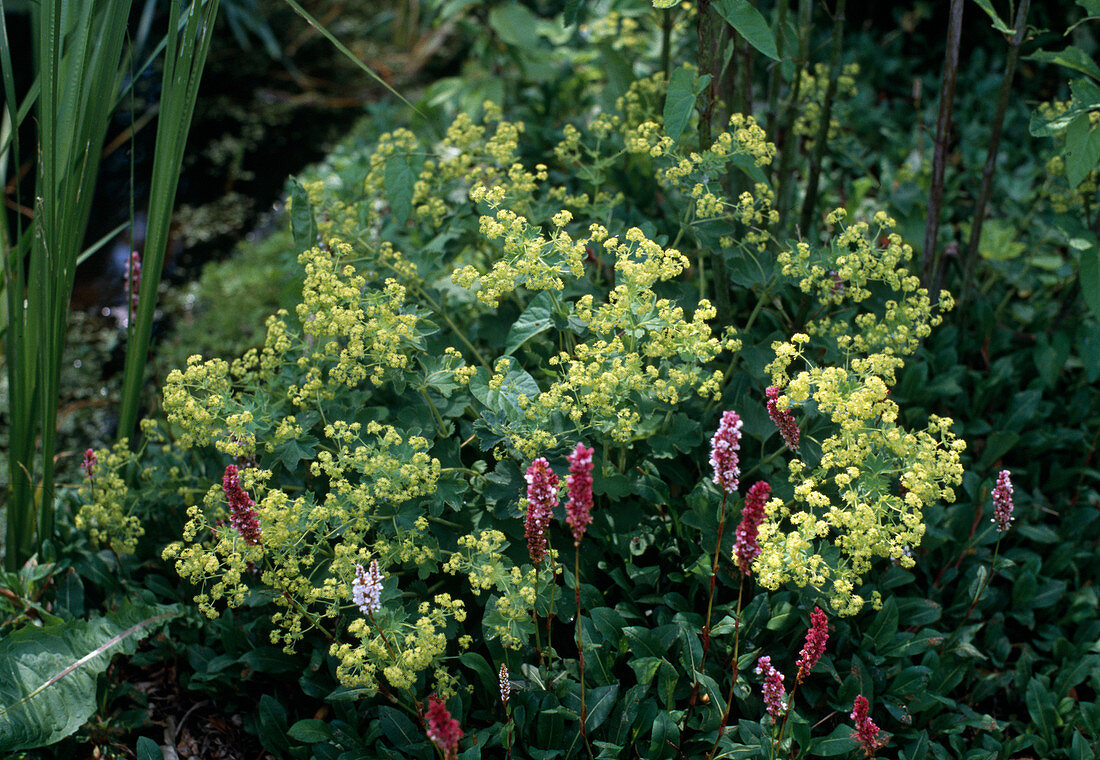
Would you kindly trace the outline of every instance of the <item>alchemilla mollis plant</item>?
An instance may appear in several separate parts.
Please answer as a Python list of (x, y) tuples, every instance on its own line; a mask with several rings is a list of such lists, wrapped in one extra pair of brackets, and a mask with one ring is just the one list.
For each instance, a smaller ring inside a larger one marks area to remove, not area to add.
[[(810, 735), (821, 694), (808, 685), (797, 707), (782, 695), (783, 670), (794, 663), (766, 634), (777, 610), (820, 606), (796, 672), (801, 685), (824, 648), (825, 610), (834, 620), (890, 604), (873, 573), (890, 563), (909, 568), (924, 531), (923, 510), (953, 501), (962, 445), (941, 416), (907, 425), (889, 394), (900, 369), (952, 304), (947, 292), (933, 300), (909, 273), (910, 250), (885, 214), (850, 222), (837, 210), (820, 239), (783, 241), (766, 172), (776, 152), (755, 119), (735, 113), (705, 148), (665, 128), (663, 75), (636, 81), (610, 110), (564, 122), (543, 162), (528, 160), (520, 149), (527, 127), (488, 102), (479, 116), (461, 114), (435, 143), (404, 129), (388, 133), (325, 182), (307, 181), (291, 200), (303, 280), (299, 305), (269, 318), (263, 345), (230, 362), (196, 356), (168, 376), (164, 390), (165, 428), (146, 424), (146, 433), (174, 452), (188, 516), (181, 537), (163, 553), (196, 588), (195, 604), (212, 619), (241, 604), (270, 608), (270, 639), (290, 652), (322, 643), (339, 685), (360, 698), (379, 694), (417, 719), (445, 755), (455, 754), (463, 736), (443, 703), (462, 713), (503, 703), (511, 718), (478, 741), (550, 747), (565, 728), (529, 723), (539, 711), (573, 717), (576, 747), (622, 746), (651, 731), (657, 757), (669, 741), (714, 752), (756, 744), (770, 752), (803, 752), (831, 740), (875, 751), (864, 685), (844, 697), (857, 725), (832, 722)], [(482, 693), (469, 678), (519, 673), (539, 689)], [(662, 579), (635, 562), (649, 551), (676, 558), (679, 569)], [(650, 621), (641, 601), (661, 588), (672, 597)], [(651, 689), (661, 717), (631, 713)], [(710, 459), (704, 447), (721, 421), (729, 430)], [(737, 531), (712, 533), (740, 511)], [(98, 518), (90, 503), (80, 519)]]

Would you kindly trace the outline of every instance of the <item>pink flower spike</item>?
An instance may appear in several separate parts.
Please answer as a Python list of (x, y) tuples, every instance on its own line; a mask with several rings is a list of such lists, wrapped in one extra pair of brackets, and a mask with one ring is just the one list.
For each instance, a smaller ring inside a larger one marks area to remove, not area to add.
[(758, 530), (765, 517), (765, 506), (770, 496), (770, 485), (764, 481), (759, 481), (750, 488), (745, 498), (745, 503), (742, 509), (742, 519), (736, 530), (736, 536), (733, 551), (733, 557), (745, 575), (751, 574), (751, 564), (762, 551), (758, 543)]
[(92, 448), (88, 448), (84, 455), (83, 461), (81, 466), (89, 480), (93, 479), (94, 472), (98, 462), (98, 457)]
[(228, 504), (230, 515), (230, 525), (235, 529), (245, 542), (251, 545), (258, 545), (261, 541), (261, 534), (258, 516), (254, 508), (255, 505), (251, 497), (241, 488), (237, 465), (230, 464), (226, 468), (223, 478), (223, 490)]
[(770, 656), (765, 655), (759, 658), (755, 673), (764, 677), (764, 683), (762, 688), (764, 701), (769, 715), (776, 721), (786, 710), (786, 699), (783, 675), (772, 666)]
[(128, 289), (130, 296), (130, 310), (135, 320), (138, 309), (142, 275), (142, 258), (139, 252), (135, 250), (131, 254), (127, 276)]
[(569, 499), (566, 506), (566, 521), (572, 529), (575, 545), (578, 546), (591, 520), (591, 511), (593, 504), (592, 488), (593, 484), (592, 474), (594, 449), (585, 447), (582, 443), (578, 443), (573, 453), (568, 456), (569, 465), (569, 474), (566, 479), (569, 495)]
[(726, 494), (734, 493), (738, 489), (740, 472), (739, 467), (739, 452), (742, 422), (736, 411), (725, 411), (723, 415), (718, 429), (712, 439), (710, 462), (714, 471), (713, 482), (721, 487)]
[(530, 558), (533, 564), (538, 566), (545, 555), (547, 546), (547, 532), (554, 508), (558, 505), (557, 476), (550, 468), (549, 464), (545, 458), (539, 457), (532, 462), (526, 473), (528, 504), (525, 525), (525, 532)]
[(798, 425), (789, 409), (779, 410), (777, 403), (779, 388), (772, 386), (766, 389), (766, 405), (769, 416), (776, 425), (780, 432), (787, 447), (793, 451), (798, 451), (800, 438), (800, 431)]
[(886, 743), (879, 737), (880, 729), (869, 716), (869, 701), (862, 695), (858, 695), (854, 701), (853, 710), (849, 717), (855, 722), (856, 730), (852, 736), (860, 743), (867, 757), (873, 757), (877, 749)]
[(443, 752), (445, 760), (453, 760), (457, 755), (459, 741), (464, 734), (457, 720), (453, 719), (443, 702), (434, 694), (429, 697), (429, 708), (427, 712), (427, 735)]
[(828, 638), (828, 622), (826, 614), (816, 605), (811, 616), (811, 626), (806, 635), (804, 645), (800, 653), (800, 657), (796, 664), (798, 665), (797, 683), (801, 683), (806, 675), (810, 673), (823, 655)]
[(1013, 520), (1013, 488), (1008, 470), (1002, 470), (998, 476), (996, 485), (992, 493), (992, 498), (994, 505), (994, 515), (991, 521), (997, 525), (998, 532), (1003, 534), (1008, 531)]

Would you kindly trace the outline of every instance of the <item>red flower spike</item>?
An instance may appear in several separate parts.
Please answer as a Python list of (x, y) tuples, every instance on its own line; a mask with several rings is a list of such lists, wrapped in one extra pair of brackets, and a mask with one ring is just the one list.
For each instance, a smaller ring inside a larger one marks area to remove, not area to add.
[(796, 682), (801, 683), (806, 675), (810, 673), (823, 655), (828, 638), (828, 623), (826, 614), (819, 608), (815, 606), (814, 610), (811, 616), (811, 626), (806, 635), (804, 645), (800, 653), (800, 657), (797, 663), (798, 671)]
[(741, 570), (745, 575), (749, 575), (752, 562), (762, 552), (758, 542), (758, 530), (765, 517), (765, 506), (770, 496), (770, 485), (764, 481), (759, 481), (750, 488), (745, 498), (745, 503), (742, 509), (742, 519), (736, 530), (736, 537), (733, 549), (734, 556)]
[(554, 509), (558, 504), (558, 479), (545, 458), (539, 457), (532, 462), (526, 473), (528, 504), (525, 525), (525, 532), (530, 558), (533, 564), (538, 566), (545, 555), (547, 546), (547, 538), (546, 534)]
[(254, 545), (261, 543), (261, 534), (259, 521), (254, 502), (241, 486), (237, 465), (230, 464), (226, 468), (223, 478), (223, 490), (228, 504), (230, 515), (230, 524), (238, 533), (247, 544)]
[(458, 744), (464, 734), (457, 720), (452, 717), (442, 701), (434, 694), (429, 697), (429, 708), (427, 712), (427, 735), (443, 752), (445, 760), (453, 760), (457, 757)]
[(880, 729), (869, 716), (869, 701), (862, 695), (858, 695), (855, 699), (852, 712), (849, 717), (855, 722), (856, 730), (853, 734), (853, 738), (859, 742), (868, 757), (873, 757), (877, 749), (884, 745), (884, 741), (879, 737)]
[(789, 409), (779, 410), (777, 403), (779, 388), (772, 386), (766, 389), (766, 405), (769, 416), (776, 425), (780, 432), (787, 447), (793, 451), (798, 451), (800, 438), (800, 431), (798, 425)]
[(569, 499), (566, 506), (566, 520), (573, 532), (575, 545), (578, 546), (591, 520), (591, 511), (593, 504), (592, 488), (593, 484), (592, 474), (594, 449), (585, 447), (582, 443), (578, 443), (573, 453), (568, 456), (569, 472), (566, 481), (569, 493)]

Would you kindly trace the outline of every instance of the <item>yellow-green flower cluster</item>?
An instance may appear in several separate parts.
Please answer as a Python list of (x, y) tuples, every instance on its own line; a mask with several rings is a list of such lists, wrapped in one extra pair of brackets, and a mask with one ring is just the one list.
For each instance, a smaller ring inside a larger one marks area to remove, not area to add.
[(694, 393), (705, 396), (718, 394), (721, 371), (708, 372), (703, 368), (724, 349), (736, 350), (740, 344), (729, 336), (722, 340), (714, 335), (708, 322), (716, 313), (708, 301), (701, 301), (689, 322), (682, 307), (653, 293), (654, 284), (677, 277), (687, 267), (687, 259), (678, 250), (663, 248), (632, 227), (621, 242), (601, 229), (594, 230), (593, 239), (601, 240), (605, 250), (615, 257), (616, 284), (605, 303), (597, 304), (592, 296), (583, 296), (576, 302), (574, 317), (586, 327), (591, 337), (550, 359), (550, 365), (558, 368), (558, 378), (534, 399), (520, 398), (528, 419), (537, 423), (559, 413), (579, 431), (592, 426), (621, 443), (632, 440), (642, 419), (638, 411), (639, 398), (655, 399), (672, 406)]
[(837, 209), (828, 216), (828, 222), (839, 227), (828, 248), (816, 249), (806, 242), (797, 243), (792, 250), (780, 253), (777, 260), (784, 275), (797, 279), (802, 290), (813, 295), (823, 307), (856, 306), (868, 301), (874, 293), (889, 293), (881, 313), (868, 309), (861, 310), (837, 309), (814, 320), (806, 329), (809, 334), (830, 338), (841, 350), (866, 355), (880, 353), (890, 358), (910, 355), (942, 320), (942, 313), (953, 307), (953, 299), (947, 291), (941, 291), (936, 307), (932, 306), (927, 290), (920, 286), (919, 278), (909, 272), (907, 265), (914, 251), (898, 234), (891, 232), (896, 222), (881, 211), (874, 216), (875, 233), (865, 221), (844, 227), (845, 210)]
[[(803, 289), (816, 295), (823, 308), (837, 311), (820, 317), (827, 330), (808, 326), (807, 333), (836, 337), (835, 350), (842, 359), (834, 366), (818, 366), (811, 358), (811, 336), (803, 332), (775, 345), (776, 358), (768, 367), (773, 385), (780, 389), (777, 408), (792, 410), (798, 420), (817, 420), (827, 434), (822, 438), (820, 458), (815, 463), (796, 458), (789, 463), (790, 480), (794, 487), (792, 502), (772, 499), (758, 537), (762, 552), (753, 566), (761, 584), (772, 589), (785, 582), (814, 586), (827, 593), (839, 614), (855, 614), (866, 601), (858, 592), (875, 559), (888, 558), (904, 566), (912, 566), (909, 550), (919, 544), (924, 532), (923, 509), (938, 501), (954, 501), (953, 487), (962, 481), (960, 454), (966, 445), (950, 431), (951, 420), (933, 416), (923, 430), (909, 430), (898, 424), (898, 406), (888, 397), (896, 372), (939, 316), (933, 316), (926, 293), (903, 268), (912, 251), (893, 234), (883, 248), (868, 241), (866, 224), (842, 228), (825, 253), (801, 244), (781, 259), (786, 275), (799, 279)], [(884, 317), (875, 313), (872, 289), (885, 289), (902, 300), (885, 298)], [(838, 550), (837, 561), (826, 561), (822, 543), (829, 542)], [(836, 326), (849, 321), (862, 330), (854, 335)], [(883, 214), (875, 219), (881, 230), (893, 225)], [(861, 305), (852, 321), (850, 309), (842, 311), (848, 302)], [(843, 214), (834, 211), (829, 223), (839, 224)]]
[(134, 553), (139, 538), (145, 533), (137, 516), (131, 514), (128, 504), (132, 500), (121, 472), (135, 461), (126, 439), (115, 444), (112, 449), (103, 449), (96, 452), (97, 461), (88, 483), (79, 489), (78, 494), (82, 503), (74, 519), (76, 528), (85, 533), (92, 542), (108, 546), (117, 554)]
[[(796, 134), (807, 138), (806, 142), (808, 149), (812, 149), (819, 126), (829, 80), (828, 66), (819, 62), (812, 73), (804, 69), (801, 74), (800, 103), (793, 129)], [(855, 78), (859, 73), (859, 63), (850, 63), (843, 66), (837, 81), (837, 87), (834, 97), (834, 105), (828, 128), (827, 140), (833, 140), (839, 132), (840, 122), (836, 116), (837, 112), (836, 105), (844, 100), (854, 98), (858, 92)]]
[[(572, 220), (572, 214), (565, 209), (552, 217), (556, 232), (548, 239), (524, 217), (508, 209), (499, 209), (494, 216), (481, 216), (479, 229), (486, 239), (499, 242), (501, 254), (487, 273), (481, 273), (471, 264), (453, 272), (452, 281), (463, 288), (477, 288), (477, 298), (487, 306), (496, 307), (504, 295), (513, 292), (519, 284), (532, 291), (548, 290), (559, 291), (563, 288), (562, 276), (568, 274), (575, 278), (582, 278), (586, 239), (574, 240), (563, 228)], [(484, 200), (491, 191), (480, 187), (471, 192), (471, 198), (477, 201)]]

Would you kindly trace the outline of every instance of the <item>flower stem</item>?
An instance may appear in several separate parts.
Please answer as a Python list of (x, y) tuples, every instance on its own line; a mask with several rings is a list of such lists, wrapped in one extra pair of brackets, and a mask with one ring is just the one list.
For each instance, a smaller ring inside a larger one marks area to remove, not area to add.
[(579, 559), (580, 553), (578, 540), (575, 544), (574, 585), (576, 608), (576, 638), (577, 642), (581, 708), (580, 715), (580, 734), (584, 741), (590, 757), (594, 757), (586, 732), (587, 709), (586, 707), (584, 678), (585, 664), (583, 650), (579, 571)]
[(717, 750), (719, 742), (727, 725), (731, 710), (735, 687), (739, 676), (739, 642), (741, 626), (741, 619), (742, 597), (744, 581), (744, 575), (742, 572), (739, 583), (737, 606), (735, 616), (735, 643), (733, 657), (733, 674), (725, 708), (715, 741), (708, 757), (712, 757)]

